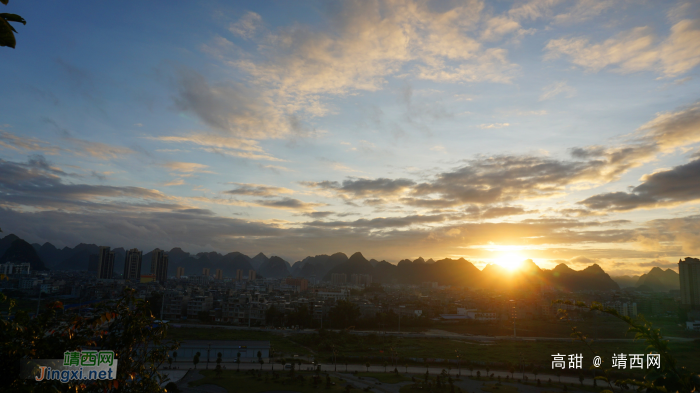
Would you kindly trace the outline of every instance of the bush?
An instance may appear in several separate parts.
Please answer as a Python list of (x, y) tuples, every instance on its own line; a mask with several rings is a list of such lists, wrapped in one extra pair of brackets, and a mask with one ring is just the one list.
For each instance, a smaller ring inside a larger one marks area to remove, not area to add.
[(177, 387), (176, 383), (172, 382), (170, 382), (165, 385), (165, 389), (169, 392), (178, 393), (179, 391), (178, 387)]

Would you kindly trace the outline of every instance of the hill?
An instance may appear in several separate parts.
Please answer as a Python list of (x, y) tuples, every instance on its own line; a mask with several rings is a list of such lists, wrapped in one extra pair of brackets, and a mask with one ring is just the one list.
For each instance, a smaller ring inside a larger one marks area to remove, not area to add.
[(670, 269), (663, 270), (658, 267), (653, 267), (649, 272), (639, 277), (635, 287), (641, 287), (643, 286), (654, 291), (663, 291), (676, 290), (680, 289), (680, 278), (678, 273)]
[(30, 263), (31, 270), (47, 270), (43, 262), (32, 245), (16, 236), (9, 239), (13, 240), (0, 257), (0, 264), (11, 262)]

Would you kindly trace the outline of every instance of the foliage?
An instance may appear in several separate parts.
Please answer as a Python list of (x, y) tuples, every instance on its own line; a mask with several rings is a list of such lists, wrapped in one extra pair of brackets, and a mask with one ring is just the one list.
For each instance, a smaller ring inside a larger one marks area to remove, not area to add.
[(328, 319), (332, 327), (337, 328), (347, 328), (351, 326), (354, 326), (360, 314), (359, 307), (349, 301), (339, 300), (334, 307), (331, 308), (328, 315)]
[[(5, 46), (15, 48), (16, 42), (14, 35), (17, 31), (14, 28), (9, 22), (17, 22), (26, 25), (26, 21), (20, 16), (15, 14), (7, 13), (0, 13), (0, 46)], [(0, 0), (1, 3), (7, 5), (9, 0)]]
[[(95, 316), (89, 318), (64, 312), (60, 302), (49, 303), (36, 317), (31, 319), (24, 310), (12, 313), (12, 306), (7, 319), (0, 319), (0, 366), (4, 372), (0, 374), (0, 391), (37, 392), (96, 392), (115, 388), (122, 392), (158, 392), (163, 390), (159, 385), (167, 380), (157, 372), (158, 367), (168, 359), (168, 352), (178, 348), (179, 342), (165, 340), (167, 325), (154, 325), (155, 319), (145, 302), (135, 298), (133, 289), (126, 289), (120, 299), (101, 303), (95, 306)], [(20, 359), (63, 359), (64, 351), (73, 351), (91, 347), (113, 350), (118, 361), (117, 376), (116, 380), (92, 381), (86, 384), (74, 382), (66, 383), (55, 381), (36, 381), (18, 378)], [(14, 301), (0, 294), (0, 303), (8, 302), (11, 306)]]
[[(625, 322), (629, 327), (627, 332), (634, 333), (635, 340), (643, 340), (650, 352), (659, 354), (661, 359), (660, 369), (647, 368), (645, 377), (641, 379), (634, 378), (626, 379), (619, 379), (613, 382), (608, 374), (611, 369), (603, 370), (603, 375), (595, 378), (598, 380), (602, 380), (608, 383), (612, 391), (612, 383), (622, 389), (629, 385), (637, 386), (639, 390), (645, 388), (651, 391), (680, 392), (682, 393), (700, 390), (700, 375), (690, 371), (683, 367), (678, 367), (676, 360), (669, 350), (668, 342), (661, 334), (661, 329), (657, 329), (641, 315), (635, 319), (619, 314), (615, 309), (605, 308), (600, 303), (594, 302), (589, 306), (582, 302), (576, 302), (557, 300), (552, 303), (572, 305), (582, 309), (609, 314)], [(590, 339), (574, 327), (571, 336), (583, 342), (590, 347)], [(560, 314), (566, 314), (565, 311), (560, 310)]]

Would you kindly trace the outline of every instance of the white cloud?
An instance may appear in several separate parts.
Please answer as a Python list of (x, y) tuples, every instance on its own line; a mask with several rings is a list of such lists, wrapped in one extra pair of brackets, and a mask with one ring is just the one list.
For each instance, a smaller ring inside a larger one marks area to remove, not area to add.
[(555, 82), (549, 85), (545, 86), (539, 100), (542, 101), (550, 99), (562, 94), (568, 98), (573, 97), (576, 93), (576, 89), (570, 86), (564, 81), (558, 81), (560, 82)]

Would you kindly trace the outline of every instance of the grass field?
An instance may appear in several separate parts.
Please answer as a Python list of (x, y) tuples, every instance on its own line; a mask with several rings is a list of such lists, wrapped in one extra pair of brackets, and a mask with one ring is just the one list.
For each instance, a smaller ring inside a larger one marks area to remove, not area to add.
[(173, 339), (184, 341), (188, 339), (193, 340), (255, 340), (270, 341), (271, 345), (276, 353), (283, 353), (287, 356), (299, 355), (303, 356), (311, 354), (310, 351), (296, 343), (288, 338), (278, 334), (267, 332), (250, 331), (226, 329), (208, 328), (181, 328), (169, 327), (167, 337)]
[(364, 372), (360, 372), (354, 375), (358, 377), (369, 378), (373, 378), (383, 383), (392, 384), (409, 381), (412, 379), (403, 376), (400, 374), (396, 374), (392, 372), (387, 373), (383, 373), (379, 372), (380, 373), (370, 372), (372, 373)]
[[(575, 326), (591, 338), (631, 338), (632, 336), (627, 334), (627, 323), (609, 316), (603, 315), (588, 320), (573, 322), (565, 322), (554, 320), (518, 320), (516, 326), (518, 337), (569, 337), (571, 328)], [(503, 321), (496, 323), (483, 323), (468, 321), (457, 323), (436, 323), (432, 328), (461, 334), (476, 335), (513, 336), (513, 324), (509, 321)], [(652, 322), (653, 326), (661, 329), (663, 335), (673, 337), (700, 338), (700, 332), (689, 331), (674, 318), (652, 318), (647, 320)]]
[[(369, 360), (374, 364), (391, 363), (389, 351), (393, 348), (401, 358), (431, 358), (456, 359), (456, 349), (461, 355), (463, 360), (483, 362), (509, 362), (517, 365), (520, 361), (527, 364), (551, 365), (553, 354), (583, 354), (585, 369), (591, 364), (594, 354), (583, 343), (576, 341), (564, 341), (560, 342), (544, 341), (494, 341), (490, 343), (442, 338), (400, 338), (388, 336), (384, 337), (378, 335), (364, 336), (351, 335), (346, 333), (326, 333), (325, 338), (318, 335), (301, 335), (296, 340), (323, 356), (330, 357), (333, 344), (341, 356), (381, 356), (384, 360)], [(631, 342), (594, 342), (591, 346), (603, 360), (610, 364), (613, 353), (646, 353), (646, 346), (642, 341)], [(670, 348), (680, 365), (696, 370), (700, 370), (700, 357), (696, 355), (700, 350), (700, 341), (685, 343), (670, 343)], [(358, 359), (355, 363), (365, 363)], [(452, 364), (453, 370), (457, 366)]]
[[(280, 390), (287, 391), (293, 391), (301, 393), (316, 393), (320, 391), (332, 393), (345, 391), (343, 382), (337, 378), (331, 377), (331, 382), (336, 384), (326, 389), (326, 381), (324, 377), (321, 378), (321, 382), (318, 387), (314, 388), (311, 381), (311, 374), (305, 373), (296, 373), (294, 379), (290, 379), (287, 373), (282, 373), (277, 381), (275, 381), (267, 375), (264, 377), (259, 377), (248, 375), (242, 372), (238, 373), (234, 371), (226, 371), (222, 372), (221, 377), (217, 377), (213, 370), (199, 371), (205, 378), (190, 383), (190, 386), (214, 385), (221, 386), (231, 393), (238, 392), (256, 393)], [(297, 378), (301, 375), (303, 379)]]

